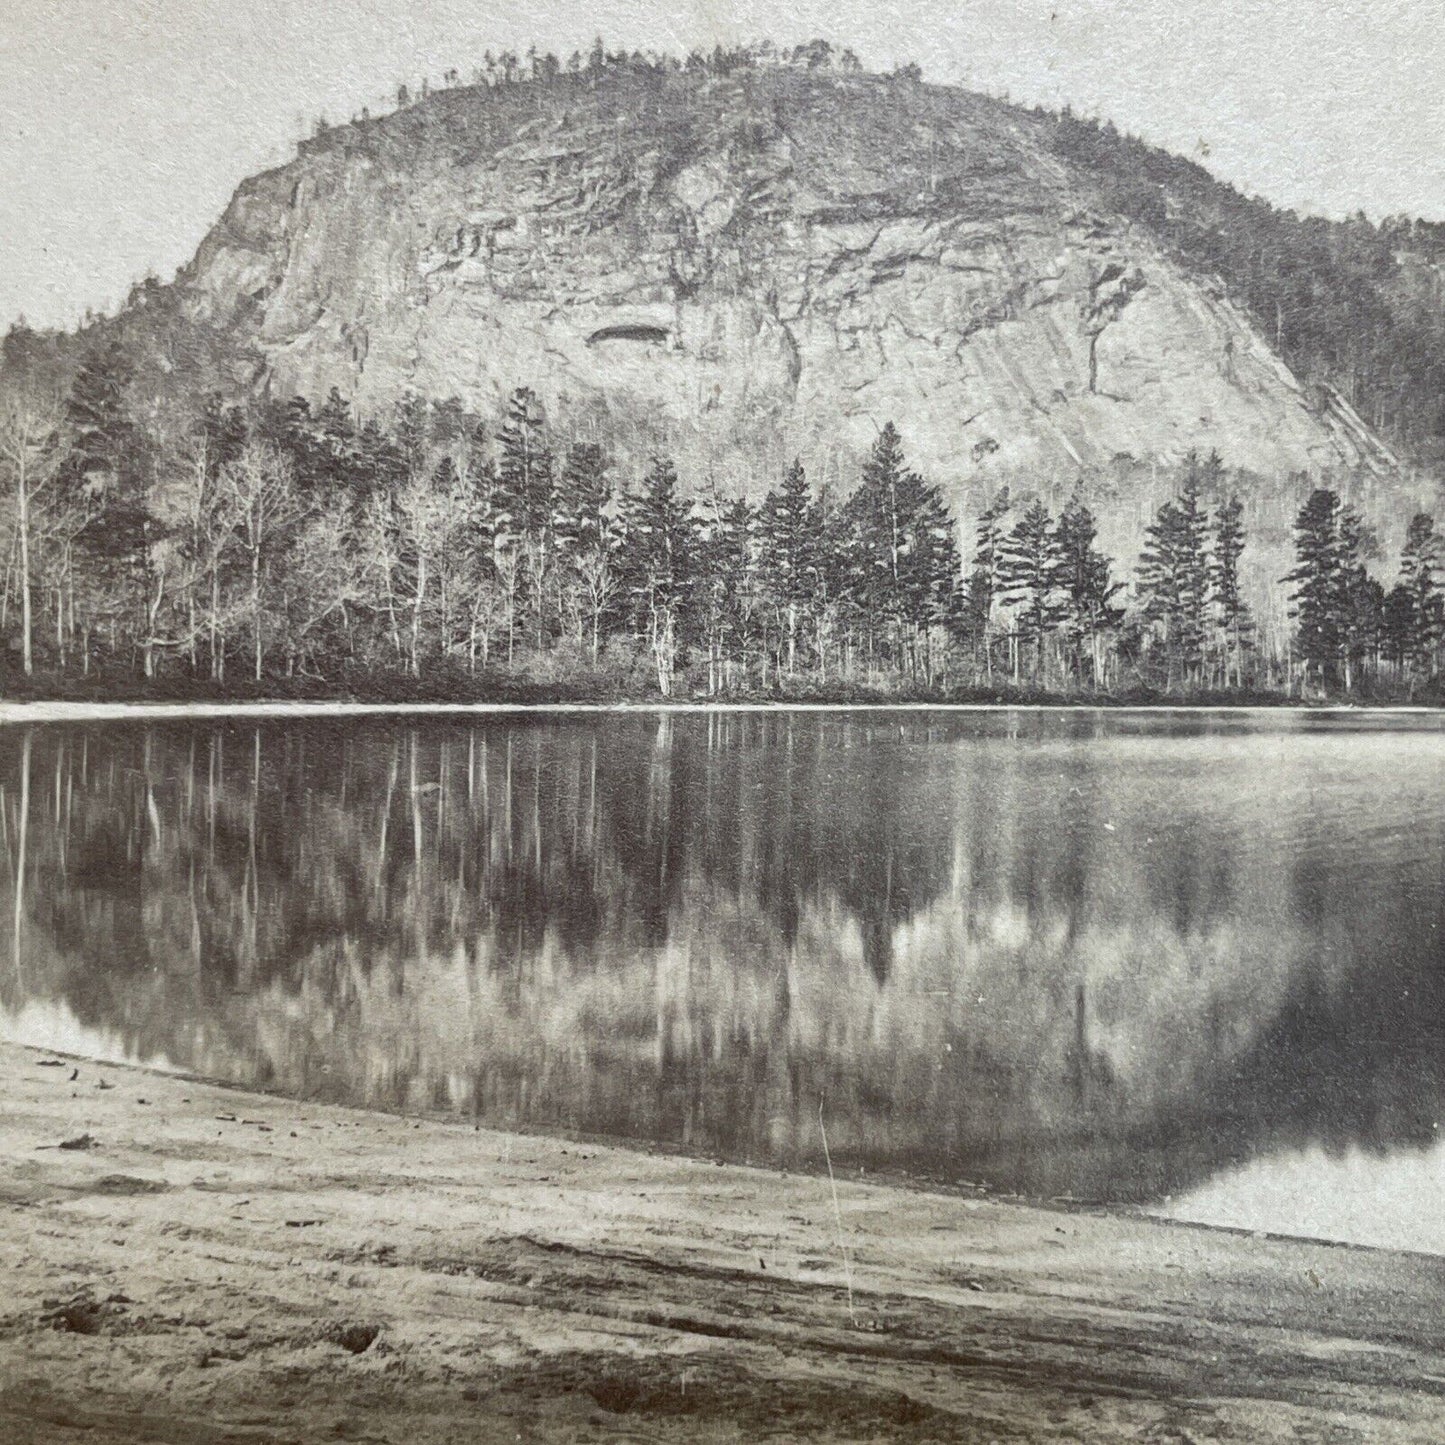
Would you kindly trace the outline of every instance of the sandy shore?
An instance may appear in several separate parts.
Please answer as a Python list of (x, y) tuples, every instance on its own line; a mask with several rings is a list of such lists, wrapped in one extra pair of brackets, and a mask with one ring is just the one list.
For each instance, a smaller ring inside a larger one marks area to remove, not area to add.
[(7, 1442), (466, 1441), (1042, 1440), (1188, 1442), (1445, 1440), (1445, 1260), (1258, 1238), (1095, 1213), (1066, 1213), (839, 1180), (840, 1233), (829, 1181), (484, 1131), (257, 1096), (0, 1045), (0, 1137), (7, 1166), (0, 1184), (0, 1438)]

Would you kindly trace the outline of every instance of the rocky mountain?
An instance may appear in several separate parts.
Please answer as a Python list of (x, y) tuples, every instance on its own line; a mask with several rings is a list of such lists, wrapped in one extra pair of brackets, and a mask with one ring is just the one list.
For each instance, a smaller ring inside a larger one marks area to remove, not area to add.
[(1079, 486), (1102, 513), (1105, 543), (1127, 555), (1189, 449), (1218, 449), (1229, 467), (1249, 474), (1247, 519), (1268, 555), (1280, 550), (1307, 477), (1333, 477), (1392, 534), (1434, 490), (1364, 418), (1329, 374), (1303, 379), (1260, 326), (1260, 298), (1179, 243), (1180, 226), (1226, 189), (1177, 160), (1158, 184), (1140, 173), (1122, 142), (1102, 161), (1060, 119), (914, 79), (770, 65), (717, 71), (629, 65), (541, 82), (448, 89), (384, 117), (330, 130), (303, 144), (292, 163), (247, 181), (175, 285), (136, 298), (169, 316), (170, 337), (223, 337), (233, 383), (319, 398), (335, 386), (365, 413), (388, 409), (409, 390), (494, 413), (514, 386), (533, 387), (560, 430), (605, 440), (627, 470), (666, 450), (694, 486), (760, 492), (798, 454), (818, 483), (849, 489), (861, 454), (888, 419), (901, 426), (911, 457), (948, 489), (965, 519), (1004, 483), (1059, 499)]

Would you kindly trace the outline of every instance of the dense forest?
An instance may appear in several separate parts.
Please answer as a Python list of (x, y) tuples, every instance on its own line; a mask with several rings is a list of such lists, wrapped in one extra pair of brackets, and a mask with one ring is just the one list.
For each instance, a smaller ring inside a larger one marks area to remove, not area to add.
[(343, 689), (390, 676), (420, 695), (451, 687), (476, 696), (501, 679), (607, 695), (730, 696), (859, 688), (933, 696), (1018, 689), (1059, 694), (1341, 693), (1396, 697), (1429, 694), (1438, 681), (1445, 621), (1434, 519), (1416, 516), (1394, 574), (1382, 578), (1371, 533), (1332, 490), (1314, 490), (1295, 521), (1296, 565), (1284, 579), (1295, 627), (1287, 645), (1259, 645), (1238, 567), (1249, 540), (1219, 457), (1190, 455), (1137, 560), (1103, 556), (1091, 511), (1076, 497), (1055, 516), (1041, 500), (997, 493), (967, 540), (937, 486), (910, 466), (900, 430), (885, 424), (848, 495), (823, 495), (795, 463), (757, 503), (699, 492), (662, 456), (640, 476), (620, 477), (600, 442), (555, 434), (533, 392), (518, 388), (499, 417), (477, 417), (456, 401), (405, 397), (392, 416), (358, 419), (345, 397), (233, 406), (216, 396), (194, 409), (141, 416), (130, 406), (128, 356), (114, 343), (90, 352), (62, 397), (11, 386), (0, 401), (0, 472), (10, 525), (0, 602), (12, 687), (137, 675), (154, 688), (259, 689), (285, 681)]

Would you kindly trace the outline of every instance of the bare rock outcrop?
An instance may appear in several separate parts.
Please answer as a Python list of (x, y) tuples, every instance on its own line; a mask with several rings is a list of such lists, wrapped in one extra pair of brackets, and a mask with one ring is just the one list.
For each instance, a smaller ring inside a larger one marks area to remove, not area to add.
[[(1220, 450), (1227, 464), (1273, 480), (1319, 474), (1393, 475), (1397, 460), (1337, 395), (1302, 386), (1217, 280), (1188, 272), (1151, 236), (1122, 217), (1045, 144), (1030, 114), (975, 95), (866, 76), (760, 70), (722, 78), (641, 72), (544, 86), (452, 90), (386, 119), (335, 131), (305, 146), (294, 163), (244, 184), (185, 276), (196, 315), (247, 329), (275, 392), (320, 395), (335, 385), (365, 412), (389, 408), (408, 389), (493, 410), (515, 385), (532, 386), (560, 426), (606, 440), (626, 467), (666, 449), (693, 480), (756, 493), (796, 454), (819, 482), (846, 489), (878, 427), (895, 419), (918, 462), (948, 486), (963, 516), (1003, 483), (1058, 494), (1079, 485), (1107, 510), (1114, 545), (1128, 546), (1170, 483), (1167, 470), (1192, 448)], [(1284, 499), (1263, 498), (1256, 524), (1282, 531), (1299, 485)]]

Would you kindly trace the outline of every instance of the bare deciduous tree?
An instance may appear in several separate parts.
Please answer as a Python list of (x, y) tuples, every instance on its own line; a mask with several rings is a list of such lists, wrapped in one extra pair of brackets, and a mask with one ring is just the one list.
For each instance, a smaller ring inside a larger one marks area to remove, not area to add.
[(37, 494), (55, 477), (60, 454), (58, 444), (60, 409), (58, 399), (32, 391), (10, 390), (0, 397), (0, 468), (14, 504), (22, 630), (23, 667), (27, 676), (33, 673), (33, 604), (32, 597), (35, 531), (35, 509)]
[(248, 583), (248, 609), (252, 630), (253, 676), (258, 683), (263, 676), (268, 581), (273, 563), (293, 528), (305, 517), (306, 509), (297, 492), (291, 462), (269, 442), (247, 441), (235, 461), (222, 468), (219, 479), (224, 505), (233, 519), (235, 532), (244, 561)]

